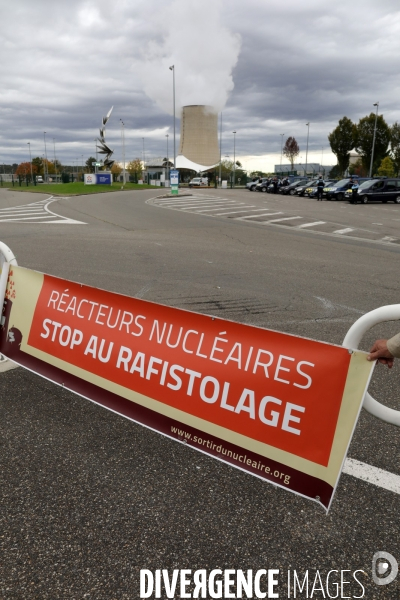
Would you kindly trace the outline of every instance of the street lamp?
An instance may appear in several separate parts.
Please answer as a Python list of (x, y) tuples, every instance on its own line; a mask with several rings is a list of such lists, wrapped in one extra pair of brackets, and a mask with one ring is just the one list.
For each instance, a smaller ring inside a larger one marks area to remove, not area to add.
[(169, 134), (166, 134), (167, 142), (167, 154), (166, 159), (167, 157), (166, 173), (167, 177), (167, 181), (169, 181), (168, 172), (169, 174), (169, 147), (168, 149)]
[(176, 122), (175, 115), (175, 69), (174, 65), (173, 65), (168, 68), (173, 72), (173, 114), (174, 134), (174, 170), (176, 167), (176, 125), (175, 120)]
[(56, 157), (55, 142), (55, 138), (53, 138), (54, 152), (54, 165), (55, 169), (56, 181), (57, 183), (57, 174)]
[(235, 166), (236, 168), (235, 159), (235, 141), (236, 131), (233, 131), (234, 139), (234, 153), (233, 170), (233, 187), (235, 187)]
[(124, 124), (122, 120), (123, 119), (120, 119), (121, 123), (121, 134), (122, 140), (123, 160), (123, 184), (121, 189), (123, 189), (125, 182), (125, 143), (124, 128)]
[(283, 138), (285, 134), (284, 133), (279, 135), (281, 135), (281, 154), (280, 161), (281, 173), (282, 171), (282, 162), (283, 146)]
[(93, 140), (95, 141), (95, 149), (96, 157), (95, 170), (95, 174), (99, 173), (98, 172), (98, 168), (97, 166), (98, 160), (98, 154), (97, 143), (97, 139)]
[[(48, 165), (47, 156), (46, 139), (46, 132), (44, 132), (44, 138), (45, 156), (45, 161), (46, 161), (44, 166), (44, 170), (45, 180), (47, 183), (48, 177)], [(46, 175), (46, 165), (47, 167), (47, 178)]]
[[(32, 166), (31, 149), (30, 142), (27, 143), (29, 147), (30, 163), (31, 178), (32, 184), (33, 182), (33, 171)], [(4, 169), (4, 164), (3, 166), (3, 171)]]
[(308, 128), (307, 140), (306, 155), (305, 175), (306, 176), (307, 176), (308, 158), (308, 153), (309, 135), (309, 130), (310, 122), (306, 123), (306, 125)]
[(220, 127), (220, 154), (219, 173), (219, 182), (220, 188), (222, 185), (222, 112), (221, 110)]
[(369, 177), (372, 177), (373, 162), (376, 133), (377, 125), (377, 119), (379, 106), (379, 102), (373, 104), (373, 106), (376, 106), (375, 124), (374, 127), (373, 140), (371, 158), (370, 166)]

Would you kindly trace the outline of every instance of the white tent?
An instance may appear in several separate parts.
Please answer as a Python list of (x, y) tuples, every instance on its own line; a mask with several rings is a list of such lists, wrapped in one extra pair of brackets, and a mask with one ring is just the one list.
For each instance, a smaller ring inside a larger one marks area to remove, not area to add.
[(176, 158), (176, 168), (181, 168), (190, 169), (199, 172), (205, 171), (215, 167), (218, 163), (210, 165), (201, 165), (194, 162), (188, 159), (184, 155), (180, 154)]

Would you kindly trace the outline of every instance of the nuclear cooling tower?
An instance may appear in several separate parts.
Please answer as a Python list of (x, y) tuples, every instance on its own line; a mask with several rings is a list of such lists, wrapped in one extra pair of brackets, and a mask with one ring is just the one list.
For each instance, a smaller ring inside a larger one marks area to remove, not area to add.
[(190, 105), (182, 108), (180, 140), (180, 149), (177, 163), (177, 167), (184, 157), (196, 165), (204, 168), (213, 166), (220, 162), (220, 152), (218, 142), (218, 116), (211, 106), (197, 105)]

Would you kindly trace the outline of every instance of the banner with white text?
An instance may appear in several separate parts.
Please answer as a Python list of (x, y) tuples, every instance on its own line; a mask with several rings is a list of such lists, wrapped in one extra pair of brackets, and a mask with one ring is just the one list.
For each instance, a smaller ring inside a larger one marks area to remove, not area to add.
[(158, 432), (278, 486), (319, 502), (327, 509), (331, 502), (374, 365), (366, 360), (366, 353), (311, 340), (161, 305), (75, 283), (19, 267), (11, 267), (1, 321), (0, 352), (17, 363), (80, 395)]

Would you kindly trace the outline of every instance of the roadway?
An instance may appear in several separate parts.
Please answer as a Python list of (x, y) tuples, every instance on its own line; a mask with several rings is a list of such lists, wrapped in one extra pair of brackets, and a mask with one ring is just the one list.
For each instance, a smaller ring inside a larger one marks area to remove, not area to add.
[[(366, 598), (398, 598), (400, 579), (387, 586), (375, 586), (371, 580), (371, 555), (382, 549), (400, 559), (400, 495), (343, 473), (329, 516), (317, 506), (127, 421), (20, 368), (0, 374), (2, 462), (2, 517), (0, 597), (52, 599), (89, 598), (102, 600), (138, 598), (139, 569), (208, 568), (306, 570), (365, 569)], [(252, 193), (242, 190), (193, 190), (191, 197), (155, 199), (155, 190), (81, 196), (49, 202), (47, 196), (0, 189), (0, 240), (9, 245), (22, 266), (132, 296), (340, 345), (352, 322), (375, 307), (399, 302), (400, 205), (358, 205)], [(400, 476), (399, 429), (376, 420), (363, 410), (350, 448), (349, 457)], [(389, 370), (377, 365), (369, 391), (389, 406), (399, 409), (399, 366)], [(399, 330), (395, 324), (376, 327), (362, 342), (365, 350), (375, 338), (391, 336)], [(281, 597), (288, 596), (282, 584)]]

